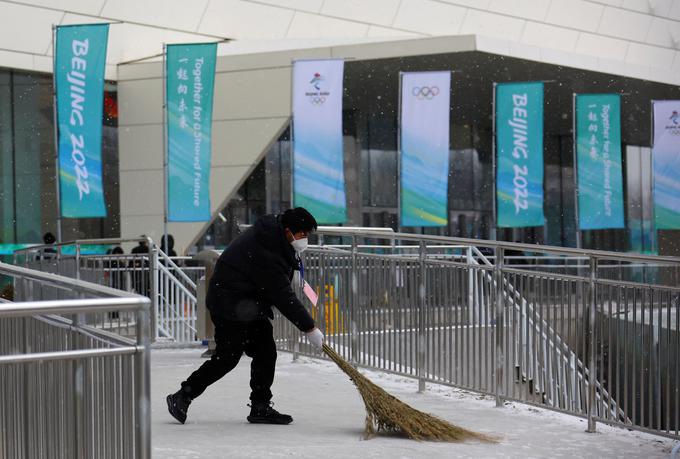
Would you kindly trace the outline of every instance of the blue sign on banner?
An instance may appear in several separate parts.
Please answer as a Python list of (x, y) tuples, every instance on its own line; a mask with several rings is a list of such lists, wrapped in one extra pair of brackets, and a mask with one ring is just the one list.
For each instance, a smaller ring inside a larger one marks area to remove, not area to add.
[(531, 82), (529, 83), (505, 83), (497, 85), (495, 97), (496, 105), (496, 148), (497, 164), (496, 179), (497, 227), (527, 227), (544, 225), (543, 192), (544, 165), (543, 160), (543, 82)]
[(615, 94), (583, 94), (576, 96), (576, 138), (577, 158), (578, 220), (580, 229), (586, 230), (624, 227), (624, 216), (621, 149), (620, 96)]
[(400, 128), (401, 146), (401, 226), (446, 226), (448, 222), (448, 210), (449, 136), (450, 86), (451, 72), (411, 72), (403, 74), (401, 88), (401, 123)]
[(295, 62), (293, 68), (293, 195), (293, 206), (303, 206), (314, 215), (319, 224), (338, 224), (346, 222), (346, 200), (344, 176), (342, 125), (342, 107), (344, 62), (340, 60), (312, 60)]
[(217, 45), (213, 43), (207, 44), (180, 44), (167, 46), (167, 126), (168, 158), (168, 220), (178, 222), (208, 221), (210, 217), (210, 188), (209, 181), (211, 165), (211, 135), (213, 96)]
[(61, 216), (69, 218), (106, 217), (106, 210), (103, 192), (101, 148), (101, 136), (103, 120), (103, 98), (106, 54), (108, 34), (108, 24), (58, 26), (56, 33), (55, 75), (58, 135), (58, 146)]

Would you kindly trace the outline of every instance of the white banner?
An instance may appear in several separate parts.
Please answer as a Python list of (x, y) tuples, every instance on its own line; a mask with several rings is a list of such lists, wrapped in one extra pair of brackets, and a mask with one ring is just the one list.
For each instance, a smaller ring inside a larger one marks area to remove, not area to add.
[(446, 226), (448, 221), (448, 212), (449, 132), (450, 92), (450, 70), (439, 72), (415, 72), (402, 74), (401, 117), (401, 226)]
[(669, 101), (653, 101), (654, 129), (653, 149), (654, 201), (655, 223), (656, 229), (680, 229), (680, 100), (673, 100)]
[(346, 200), (344, 180), (342, 124), (342, 107), (344, 62), (340, 60), (313, 60), (294, 62), (293, 70), (293, 206), (302, 206), (312, 213), (319, 224), (337, 224), (346, 222)]

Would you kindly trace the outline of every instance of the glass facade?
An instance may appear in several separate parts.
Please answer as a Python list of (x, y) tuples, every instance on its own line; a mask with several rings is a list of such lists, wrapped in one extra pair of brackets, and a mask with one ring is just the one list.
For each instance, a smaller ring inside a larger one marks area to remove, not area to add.
[[(448, 222), (447, 226), (430, 228), (401, 228), (401, 231), (520, 242), (575, 247), (579, 240), (583, 248), (622, 251), (654, 251), (651, 224), (651, 183), (649, 174), (650, 118), (650, 100), (680, 99), (680, 87), (477, 52), (466, 52), (437, 55), (345, 62), (343, 118), (346, 190), (348, 209), (348, 226), (388, 226), (398, 230), (398, 142), (399, 72), (452, 69)], [(544, 202), (545, 224), (540, 227), (495, 230), (493, 223), (494, 174), (493, 163), (493, 82), (544, 81)], [(626, 202), (626, 228), (578, 232), (575, 216), (574, 155), (572, 106), (574, 93), (622, 93), (622, 135), (624, 198)], [(260, 164), (222, 214), (228, 222), (217, 220), (197, 246), (224, 247), (235, 234), (220, 228), (252, 223), (256, 217), (268, 212), (278, 212), (290, 205), (290, 140), (286, 132), (264, 156)], [(665, 239), (677, 240), (679, 235), (667, 233)], [(260, 186), (264, 192), (253, 191)]]
[[(47, 232), (56, 233), (57, 210), (56, 201), (55, 162), (52, 75), (0, 69), (0, 253), (6, 256), (12, 253), (2, 248), (14, 244), (29, 244), (42, 243), (42, 235)], [(79, 238), (115, 237), (120, 235), (119, 207), (117, 115), (116, 85), (108, 82), (105, 87), (102, 151), (103, 161), (104, 192), (107, 205), (107, 218), (62, 219), (62, 239), (66, 241)]]

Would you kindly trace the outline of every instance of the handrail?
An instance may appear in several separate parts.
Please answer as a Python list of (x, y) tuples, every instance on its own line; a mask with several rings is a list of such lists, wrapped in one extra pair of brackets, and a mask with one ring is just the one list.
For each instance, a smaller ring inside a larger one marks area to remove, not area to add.
[(124, 355), (132, 355), (140, 352), (139, 346), (121, 346), (112, 348), (103, 348), (88, 350), (80, 350), (60, 351), (23, 354), (4, 356), (0, 356), (0, 365), (7, 364), (13, 364), (27, 362), (39, 362), (53, 360), (65, 360), (107, 356)]
[[(108, 287), (95, 284), (77, 279), (70, 278), (55, 274), (30, 269), (0, 262), (0, 272), (6, 273), (14, 276), (23, 277), (44, 282), (50, 285), (61, 288), (72, 288), (76, 287), (82, 292), (99, 295), (103, 295), (121, 298), (138, 298), (139, 296), (132, 293), (126, 292)], [(69, 300), (70, 303), (76, 300)], [(23, 301), (22, 304), (28, 304)]]
[(332, 231), (337, 233), (341, 233), (354, 234), (358, 232), (375, 231), (382, 233), (396, 233), (393, 229), (389, 227), (370, 227), (348, 226), (319, 226), (316, 232), (325, 232)]
[(20, 253), (38, 250), (48, 248), (58, 248), (75, 245), (108, 245), (146, 241), (150, 248), (154, 243), (150, 237), (138, 237), (136, 238), (109, 238), (87, 239), (78, 239), (59, 243), (34, 245), (18, 249), (14, 251), (15, 255)]
[[(373, 231), (377, 231), (383, 233), (395, 233), (393, 229), (389, 227), (371, 227), (349, 226), (318, 226), (316, 233), (322, 232), (331, 231), (338, 233), (354, 234), (358, 232)], [(242, 231), (251, 227), (251, 224), (239, 224), (238, 228)]]
[[(183, 293), (184, 293), (192, 300), (196, 301), (196, 297), (194, 293), (190, 292), (188, 288), (182, 283), (176, 283), (177, 287), (181, 289)], [(170, 268), (161, 264), (158, 265), (159, 271), (171, 276), (174, 275), (170, 272)], [(196, 285), (189, 279), (190, 285), (196, 290)]]
[(170, 269), (172, 269), (176, 272), (179, 273), (179, 277), (185, 282), (192, 288), (196, 291), (196, 284), (189, 278), (187, 274), (183, 272), (181, 268), (166, 254), (162, 250), (158, 249), (157, 252), (160, 257), (164, 261), (169, 264), (163, 267), (169, 272)]
[(112, 310), (126, 311), (147, 308), (150, 304), (150, 299), (138, 295), (130, 294), (130, 297), (124, 298), (106, 298), (78, 299), (43, 301), (21, 302), (13, 302), (7, 303), (0, 308), (0, 317), (16, 317), (31, 316), (41, 314), (75, 314), (91, 312), (94, 307), (99, 311), (104, 312)]
[(48, 314), (34, 316), (35, 320), (39, 320), (53, 327), (67, 329), (78, 333), (89, 338), (96, 340), (101, 343), (112, 346), (120, 346), (135, 345), (135, 340), (122, 336), (103, 329), (87, 325), (81, 324), (74, 325), (72, 321), (60, 315)]
[(478, 239), (463, 238), (405, 233), (391, 233), (370, 229), (359, 231), (347, 231), (327, 230), (320, 226), (316, 233), (326, 235), (351, 235), (361, 237), (394, 240), (410, 240), (414, 241), (478, 246), (490, 248), (518, 249), (533, 252), (539, 252), (558, 253), (603, 259), (630, 261), (643, 261), (666, 262), (680, 265), (680, 257), (670, 256), (649, 255), (613, 252), (600, 250), (584, 249), (507, 242)]

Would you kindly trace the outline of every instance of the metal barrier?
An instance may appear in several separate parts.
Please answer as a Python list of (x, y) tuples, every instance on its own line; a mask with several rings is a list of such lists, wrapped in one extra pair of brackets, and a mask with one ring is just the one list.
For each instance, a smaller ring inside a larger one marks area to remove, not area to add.
[(156, 265), (158, 269), (157, 274), (158, 295), (156, 319), (157, 327), (157, 337), (171, 338), (174, 342), (191, 342), (196, 341), (197, 329), (196, 321), (197, 317), (196, 311), (197, 307), (196, 288), (195, 282), (166, 255), (158, 249), (157, 254), (159, 263)]
[[(311, 311), (330, 342), (346, 358), (356, 364), (418, 378), (421, 391), (428, 380), (493, 395), (499, 407), (508, 399), (588, 418), (588, 431), (594, 431), (598, 421), (675, 437), (680, 436), (680, 288), (680, 259), (511, 243), (394, 233), (360, 228), (323, 228), (319, 228), (319, 243), (304, 253), (306, 280), (319, 291), (319, 304)], [(155, 248), (149, 253), (147, 272), (158, 272), (149, 281), (154, 302), (156, 336), (173, 336), (178, 340), (195, 338), (196, 289), (189, 275), (174, 277), (181, 268)], [(313, 353), (289, 322), (277, 319), (274, 332), (280, 347), (297, 353)], [(62, 258), (59, 269), (83, 274), (80, 261)], [(324, 246), (324, 239), (340, 243)], [(514, 255), (521, 252), (534, 254), (530, 257)], [(192, 306), (176, 308), (187, 300)], [(33, 262), (46, 262), (33, 256)], [(129, 263), (122, 271), (130, 273)]]
[[(174, 257), (169, 257), (175, 264), (177, 266), (177, 270), (180, 270), (184, 274), (196, 285), (197, 285), (199, 281), (205, 274), (205, 267), (196, 263), (194, 257), (190, 256), (172, 256)], [(179, 277), (179, 275), (175, 275), (175, 277)]]
[[(56, 244), (35, 246), (15, 251), (15, 264), (46, 272), (51, 272), (76, 279), (80, 279), (148, 297), (152, 304), (152, 336), (154, 340), (167, 339), (177, 342), (196, 342), (196, 283), (175, 262), (158, 248), (150, 238), (137, 238), (125, 239), (115, 238), (111, 239), (77, 240)], [(135, 329), (134, 316), (129, 314), (113, 314), (98, 321), (87, 323), (99, 328), (124, 334), (133, 333)], [(147, 252), (131, 254), (86, 254), (86, 246), (105, 245), (119, 246), (125, 243), (138, 243), (146, 242)]]
[[(76, 457), (151, 458), (149, 363), (149, 300), (143, 297), (65, 277), (0, 263), (0, 276), (9, 277), (14, 287), (14, 302), (0, 303), (0, 380), (3, 385), (0, 398), (0, 457), (25, 458), (43, 457), (70, 458)], [(87, 320), (110, 316), (114, 313), (135, 315), (135, 340), (87, 325)]]
[[(676, 437), (680, 434), (680, 290), (675, 282), (680, 272), (680, 259), (672, 258), (420, 235), (319, 229), (321, 245), (327, 236), (351, 238), (349, 247), (314, 245), (304, 253), (306, 280), (319, 291), (319, 306), (311, 310), (332, 345), (355, 364), (419, 378), (421, 390), (426, 381), (448, 384), (495, 396), (499, 407), (506, 399), (532, 404), (588, 418), (588, 431), (594, 431), (598, 421)], [(280, 347), (295, 352), (314, 353), (286, 320), (275, 321), (275, 333)], [(526, 251), (536, 255), (534, 264), (506, 263), (506, 252)], [(542, 257), (558, 258), (561, 266), (575, 265), (570, 272), (548, 270)], [(636, 281), (634, 270), (641, 266), (646, 270), (656, 270), (653, 283)], [(609, 276), (608, 266), (618, 266), (618, 276)]]

